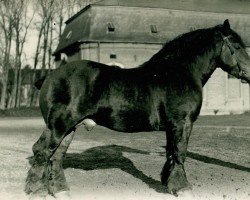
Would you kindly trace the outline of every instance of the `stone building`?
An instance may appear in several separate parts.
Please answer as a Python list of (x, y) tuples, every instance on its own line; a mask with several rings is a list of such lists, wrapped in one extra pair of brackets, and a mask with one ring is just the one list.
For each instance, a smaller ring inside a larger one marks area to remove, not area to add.
[[(143, 0), (138, 1), (130, 0), (104, 0), (88, 6), (66, 21), (66, 26), (57, 48), (54, 54), (58, 64), (65, 54), (69, 61), (83, 59), (91, 60), (127, 68), (135, 67), (146, 61), (161, 48), (168, 41), (183, 33), (193, 30), (212, 26), (223, 23), (225, 19), (229, 19), (232, 28), (240, 34), (250, 51), (250, 13), (249, 9), (250, 5), (250, 1), (206, 0), (187, 0), (183, 1), (179, 0), (174, 1), (168, 0), (153, 0), (155, 1)], [(250, 89), (248, 84), (243, 84), (220, 69), (217, 69), (204, 88), (203, 95), (204, 96), (201, 114), (220, 114), (241, 113), (250, 109)]]

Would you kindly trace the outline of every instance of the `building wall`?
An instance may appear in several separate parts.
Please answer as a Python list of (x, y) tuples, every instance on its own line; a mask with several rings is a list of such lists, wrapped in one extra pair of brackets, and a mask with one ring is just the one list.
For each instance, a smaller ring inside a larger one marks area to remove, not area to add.
[(125, 68), (132, 68), (137, 66), (150, 59), (152, 55), (153, 55), (160, 50), (159, 49), (163, 46), (159, 44), (146, 44), (124, 43), (88, 43), (86, 44), (82, 44), (80, 48), (81, 48), (81, 59), (87, 59), (111, 65), (114, 64), (120, 64)]
[(211, 115), (215, 114), (219, 115), (226, 114), (236, 114), (242, 113), (245, 111), (250, 110), (250, 103), (249, 96), (250, 92), (249, 85), (241, 83), (239, 79), (229, 77), (227, 73), (220, 69), (217, 69), (213, 74), (206, 84), (203, 89), (203, 103), (201, 111), (201, 114), (206, 115)]

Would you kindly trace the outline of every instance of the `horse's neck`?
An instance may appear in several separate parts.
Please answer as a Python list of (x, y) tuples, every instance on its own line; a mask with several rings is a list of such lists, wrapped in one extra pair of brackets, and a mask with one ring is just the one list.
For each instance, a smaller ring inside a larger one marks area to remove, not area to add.
[(203, 53), (205, 54), (199, 57), (192, 63), (190, 67), (194, 70), (195, 76), (197, 79), (197, 80), (201, 82), (202, 86), (204, 86), (215, 70), (216, 68), (215, 54), (213, 51), (209, 51), (205, 53)]
[[(216, 54), (217, 53), (212, 50), (208, 50), (202, 55), (197, 56), (196, 59), (185, 66), (181, 63), (180, 64), (178, 60), (181, 60), (186, 64), (185, 59), (176, 57), (174, 61), (172, 58), (168, 59), (165, 59), (167, 56), (163, 59), (154, 61), (154, 59), (151, 59), (149, 63), (146, 63), (146, 67), (148, 64), (148, 68), (151, 73), (152, 73), (156, 70), (157, 72), (157, 67), (155, 66), (159, 65), (158, 71), (162, 73), (166, 72), (171, 74), (172, 75), (179, 72), (175, 72), (184, 70), (183, 72), (188, 74), (192, 74), (192, 78), (196, 80), (197, 83), (203, 87), (206, 83), (216, 68)], [(152, 64), (154, 67), (154, 71), (152, 71)], [(175, 60), (177, 60), (176, 64)]]
[[(199, 35), (197, 40), (201, 40), (199, 36), (202, 36), (203, 40), (201, 47), (200, 45), (201, 50), (196, 50), (199, 55), (195, 56), (192, 62), (186, 53), (179, 53), (176, 49), (178, 46), (178, 44), (176, 48), (171, 47), (169, 48), (164, 48), (152, 57), (149, 61), (142, 65), (142, 69), (148, 69), (148, 71), (152, 73), (152, 66), (154, 66), (154, 70), (164, 74), (166, 72), (174, 75), (177, 71), (189, 74), (192, 74), (193, 78), (203, 87), (206, 83), (216, 68), (216, 57), (220, 54), (221, 48), (221, 44), (214, 44), (218, 41), (212, 40), (215, 38), (210, 36), (210, 40), (207, 40), (205, 44), (204, 41), (207, 38), (208, 34), (207, 35)], [(188, 51), (193, 48), (187, 48), (185, 49), (180, 49), (183, 51)], [(214, 34), (212, 31), (210, 34)], [(203, 52), (203, 54), (199, 53)], [(183, 65), (185, 62), (185, 66)]]

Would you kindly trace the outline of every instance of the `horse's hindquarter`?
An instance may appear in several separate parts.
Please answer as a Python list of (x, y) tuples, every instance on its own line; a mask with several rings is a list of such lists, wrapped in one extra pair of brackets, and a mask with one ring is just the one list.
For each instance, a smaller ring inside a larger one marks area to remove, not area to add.
[(86, 96), (91, 92), (95, 79), (99, 73), (99, 69), (94, 69), (88, 66), (88, 61), (80, 61), (76, 62), (72, 62), (60, 67), (55, 70), (47, 77), (42, 86), (40, 94), (40, 101), (39, 101), (42, 114), (47, 124), (50, 123), (52, 112), (58, 111), (58, 115), (63, 115), (67, 114), (71, 117), (77, 121), (80, 120), (82, 114), (84, 110), (88, 109), (88, 105), (84, 106), (86, 109), (81, 108), (82, 104), (86, 99), (87, 101)]

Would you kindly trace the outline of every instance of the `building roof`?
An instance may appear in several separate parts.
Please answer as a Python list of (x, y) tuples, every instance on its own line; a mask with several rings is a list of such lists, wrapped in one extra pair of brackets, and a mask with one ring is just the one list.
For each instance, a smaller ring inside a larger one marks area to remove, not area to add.
[[(244, 12), (237, 14), (232, 14), (232, 5), (237, 3), (238, 7), (236, 6), (235, 11), (238, 11), (242, 7), (238, 0), (228, 0), (229, 3), (224, 7), (218, 8), (214, 8), (216, 12), (210, 12), (215, 1), (216, 2), (225, 2), (226, 0), (180, 0), (173, 1), (167, 0), (156, 0), (152, 1), (148, 0), (142, 0), (138, 1), (130, 0), (105, 0), (86, 7), (67, 21), (66, 26), (57, 48), (54, 54), (57, 54), (80, 44), (86, 42), (114, 42), (137, 43), (147, 43), (162, 44), (178, 35), (191, 30), (199, 28), (203, 28), (213, 26), (222, 23), (228, 17), (233, 28), (242, 35), (243, 39), (247, 45), (250, 45), (250, 14), (243, 14)], [(211, 1), (211, 5), (201, 9), (203, 11), (190, 11), (204, 6), (204, 3), (207, 3)], [(175, 2), (175, 4), (170, 4), (170, 2)], [(219, 13), (223, 11), (228, 13)], [(111, 31), (113, 27), (115, 31)], [(240, 11), (247, 11), (244, 9)]]
[(111, 6), (115, 6), (136, 7), (159, 8), (172, 9), (183, 10), (196, 11), (224, 13), (233, 13), (246, 14), (250, 14), (250, 1), (246, 0), (152, 0), (136, 0), (138, 1), (132, 0), (102, 0), (100, 1), (95, 3), (96, 5)]

